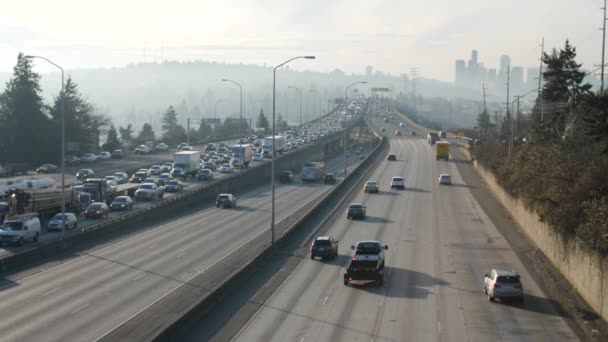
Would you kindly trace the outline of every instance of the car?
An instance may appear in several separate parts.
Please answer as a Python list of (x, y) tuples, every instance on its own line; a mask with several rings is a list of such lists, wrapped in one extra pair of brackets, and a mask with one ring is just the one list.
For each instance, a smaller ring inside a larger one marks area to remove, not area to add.
[(205, 151), (207, 152), (211, 151), (215, 151), (216, 147), (215, 144), (211, 143), (207, 143), (205, 147)]
[(221, 157), (218, 155), (213, 155), (209, 160), (217, 165), (221, 164), (223, 161), (223, 157)]
[(128, 182), (129, 178), (127, 173), (123, 172), (116, 172), (112, 175), (117, 178), (118, 185), (119, 184), (123, 184), (127, 182)]
[(382, 286), (384, 279), (385, 257), (384, 251), (389, 249), (387, 245), (382, 245), (380, 241), (372, 240), (358, 241), (356, 245), (352, 245), (351, 248), (354, 251), (352, 255), (343, 277), (345, 286), (349, 285), (354, 281), (363, 281), (367, 282), (372, 281), (378, 286)]
[(235, 208), (236, 206), (236, 197), (229, 193), (221, 193), (223, 194), (219, 194), (216, 200), (216, 206), (218, 209), (221, 205), (224, 208)]
[(76, 165), (80, 164), (80, 159), (74, 155), (73, 154), (69, 154), (65, 156), (64, 159), (65, 164), (69, 166)]
[(101, 218), (108, 217), (109, 215), (109, 209), (108, 205), (104, 202), (94, 202), (89, 205), (86, 209), (84, 214), (85, 218), (89, 219), (90, 218)]
[(149, 147), (145, 145), (141, 144), (142, 145), (138, 145), (134, 150), (135, 153), (138, 154), (147, 154), (152, 152), (152, 149)]
[(160, 143), (155, 146), (155, 150), (158, 151), (163, 152), (167, 151), (169, 146), (167, 144), (163, 143)]
[(111, 153), (109, 152), (102, 152), (97, 156), (97, 160), (110, 160), (112, 157)]
[(179, 192), (183, 190), (183, 184), (181, 181), (173, 179), (168, 181), (165, 186), (164, 189), (165, 192)]
[(93, 170), (91, 169), (80, 169), (76, 174), (77, 181), (78, 180), (85, 180), (85, 179), (93, 177), (95, 174)]
[(152, 200), (156, 198), (161, 199), (163, 198), (163, 188), (159, 187), (154, 183), (142, 183), (138, 188), (135, 193), (135, 200)]
[(404, 127), (404, 126), (403, 122), (400, 122), (399, 125), (399, 127)]
[(162, 169), (161, 165), (152, 165), (149, 169), (150, 174), (153, 175), (160, 175), (162, 173)]
[(224, 149), (224, 151), (227, 147), (227, 144), (224, 142), (220, 142), (219, 144), (218, 142), (218, 148), (220, 149)]
[[(47, 232), (56, 231), (60, 231), (63, 223), (63, 216), (61, 213), (57, 213), (52, 217), (47, 226)], [(77, 228), (78, 222), (77, 218), (75, 214), (66, 212), (65, 215), (65, 230), (73, 229)]]
[(377, 182), (375, 181), (367, 181), (364, 186), (364, 192), (367, 193), (378, 193), (379, 191), (379, 186)]
[(38, 169), (37, 167), (36, 172), (40, 174), (55, 173), (57, 172), (58, 168), (56, 165), (52, 164), (42, 164)]
[(37, 216), (27, 215), (27, 216), (18, 218), (6, 219), (0, 227), (0, 245), (7, 243), (19, 246), (24, 245), (22, 244), (28, 240), (34, 242), (38, 242), (41, 231), (41, 225), (40, 220)]
[(416, 132), (413, 130), (411, 131), (410, 132), (411, 137), (412, 136), (416, 136)]
[(257, 153), (253, 155), (252, 160), (258, 162), (263, 160), (263, 158), (262, 154), (258, 153)]
[(212, 170), (207, 168), (202, 168), (204, 169), (199, 170), (197, 174), (197, 180), (201, 181), (208, 180), (212, 180), (214, 179), (214, 175)]
[(403, 178), (404, 177), (400, 177), (396, 176), (391, 179), (390, 186), (391, 189), (398, 189), (405, 190), (405, 182)]
[(83, 155), (80, 159), (81, 162), (90, 163), (92, 163), (96, 161), (97, 160), (97, 156), (91, 153), (86, 153), (88, 154)]
[(489, 301), (493, 302), (496, 298), (502, 301), (506, 299), (514, 299), (522, 303), (524, 300), (524, 293), (521, 281), (521, 277), (517, 272), (497, 269), (492, 269), (490, 273), (484, 275), (484, 292), (487, 296)]
[(365, 219), (366, 217), (366, 208), (363, 204), (359, 203), (351, 203), (348, 207), (346, 211), (347, 220), (348, 219), (353, 219), (358, 218)]
[(159, 185), (157, 179), (153, 177), (148, 177), (144, 179), (142, 183), (153, 183), (157, 185), (158, 187)]
[(394, 153), (389, 153), (387, 157), (387, 160), (390, 161), (396, 161), (397, 159), (396, 154)]
[(400, 130), (398, 130), (395, 132), (395, 136), (401, 136), (402, 134)]
[(122, 159), (124, 155), (122, 150), (118, 149), (111, 152), (111, 158), (116, 159)]
[(109, 180), (106, 179), (106, 192), (110, 194), (113, 194), (117, 192), (118, 190), (118, 184), (116, 181), (111, 179)]
[(292, 172), (290, 171), (281, 171), (279, 175), (279, 182), (282, 183), (292, 183), (294, 180), (294, 176)]
[(311, 243), (310, 250), (310, 256), (312, 260), (316, 257), (321, 257), (322, 259), (329, 258), (334, 258), (338, 256), (339, 241), (335, 239), (331, 236), (319, 236)]
[(133, 174), (130, 180), (130, 183), (143, 183), (144, 180), (148, 177), (148, 173), (146, 169), (145, 173), (144, 171), (138, 171)]
[(217, 167), (217, 166), (214, 162), (210, 161), (203, 163), (201, 166), (202, 169), (210, 169), (211, 171), (215, 171)]
[(128, 196), (118, 196), (111, 202), (110, 206), (110, 210), (128, 210), (133, 208), (133, 200)]
[(157, 182), (159, 185), (163, 186), (169, 181), (173, 179), (173, 176), (169, 173), (163, 173), (158, 177)]
[(185, 147), (188, 147), (189, 145), (188, 143), (184, 142), (179, 144), (178, 143), (177, 150), (179, 151), (183, 151)]
[(442, 185), (451, 185), (451, 176), (448, 174), (440, 174), (439, 179), (439, 184)]
[(230, 163), (225, 163), (219, 168), (219, 172), (222, 173), (231, 173), (233, 172), (233, 168), (231, 164), (230, 166)]
[(381, 127), (380, 131), (381, 129), (381, 132), (386, 132), (386, 129), (383, 127)]
[(193, 147), (188, 145), (184, 145), (186, 146), (182, 146), (180, 150), (181, 151), (193, 151)]
[(336, 178), (334, 174), (332, 173), (326, 173), (324, 177), (323, 182), (325, 184), (335, 184), (336, 182)]
[(106, 176), (105, 175), (104, 180), (108, 181), (112, 181), (116, 183), (117, 186), (119, 180), (116, 176), (112, 175), (108, 176)]

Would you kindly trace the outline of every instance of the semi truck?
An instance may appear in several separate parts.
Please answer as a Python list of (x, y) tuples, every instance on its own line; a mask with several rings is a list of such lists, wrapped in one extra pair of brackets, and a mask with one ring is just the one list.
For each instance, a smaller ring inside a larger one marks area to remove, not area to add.
[[(54, 188), (50, 189), (11, 189), (8, 193), (7, 201), (0, 203), (0, 224), (4, 220), (16, 215), (34, 213), (38, 213), (41, 218), (50, 218), (61, 211), (61, 202), (62, 194), (61, 189)], [(78, 201), (78, 192), (71, 189), (65, 189), (66, 207), (67, 212), (79, 213), (80, 209)]]
[[(264, 157), (268, 157), (268, 158), (272, 157), (273, 143), (273, 137), (269, 135), (269, 137), (264, 138), (263, 145), (262, 144), (263, 149), (263, 153)], [(285, 137), (281, 135), (275, 135), (274, 140), (275, 145), (274, 149), (276, 153), (282, 154), (285, 148), (286, 140), (285, 142)]]
[(188, 176), (195, 176), (199, 169), (200, 161), (200, 151), (182, 151), (174, 153), (173, 165), (173, 169), (171, 172), (174, 177), (179, 177), (184, 179), (184, 180), (188, 178)]
[(107, 204), (111, 203), (111, 202), (116, 195), (116, 192), (112, 190), (108, 184), (105, 179), (92, 178), (88, 178), (83, 182), (81, 190), (83, 192), (90, 194), (90, 198), (91, 202), (106, 202)]
[(22, 179), (13, 181), (9, 181), (3, 184), (0, 184), (0, 198), (6, 197), (10, 189), (38, 189), (55, 188), (55, 181), (51, 178), (36, 178), (34, 179)]
[(437, 133), (429, 132), (427, 135), (427, 140), (430, 145), (434, 145), (439, 139), (439, 135)]
[(435, 154), (436, 160), (442, 159), (449, 160), (449, 146), (450, 146), (449, 142), (445, 141), (437, 141), (435, 144)]
[(251, 160), (253, 156), (253, 144), (242, 144), (240, 145), (232, 145), (228, 148), (233, 154), (233, 160), (232, 165), (235, 167), (240, 167), (241, 165), (244, 167), (248, 167)]
[(302, 168), (301, 179), (304, 182), (315, 182), (323, 180), (325, 175), (324, 162), (309, 162), (304, 164)]

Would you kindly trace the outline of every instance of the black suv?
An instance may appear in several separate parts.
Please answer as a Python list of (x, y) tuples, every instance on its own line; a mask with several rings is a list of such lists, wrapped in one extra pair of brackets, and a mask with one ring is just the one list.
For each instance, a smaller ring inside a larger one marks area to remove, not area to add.
[(130, 183), (142, 183), (148, 176), (147, 172), (139, 171), (135, 173), (131, 176)]
[(395, 161), (397, 160), (396, 156), (397, 155), (393, 153), (389, 153), (387, 159), (387, 160), (391, 161)]
[(324, 177), (324, 184), (334, 184), (336, 183), (336, 179), (334, 174), (330, 173), (326, 173)]
[(362, 205), (364, 204), (358, 203), (351, 203), (348, 208), (347, 211), (347, 219), (351, 219), (358, 218), (365, 219), (366, 217), (366, 207)]
[(344, 285), (348, 286), (353, 281), (373, 281), (376, 285), (381, 286), (383, 285), (384, 275), (385, 257), (384, 250), (388, 250), (388, 245), (383, 246), (379, 241), (371, 240), (366, 241), (360, 241), (355, 245), (350, 248), (354, 250), (353, 255), (344, 275)]
[(219, 194), (216, 200), (216, 207), (218, 208), (221, 206), (225, 208), (232, 208), (236, 207), (236, 198), (231, 194)]
[(320, 236), (315, 239), (312, 243), (310, 247), (310, 254), (312, 260), (316, 257), (321, 257), (322, 259), (329, 258), (333, 258), (337, 257), (338, 253), (338, 241), (331, 236)]
[(291, 183), (294, 181), (294, 177), (292, 172), (290, 171), (282, 171), (279, 175), (279, 179), (280, 183)]

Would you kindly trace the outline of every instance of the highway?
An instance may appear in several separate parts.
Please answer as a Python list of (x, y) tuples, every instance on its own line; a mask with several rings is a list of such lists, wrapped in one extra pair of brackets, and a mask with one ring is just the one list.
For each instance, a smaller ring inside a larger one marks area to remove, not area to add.
[[(258, 189), (239, 196), (236, 209), (217, 209), (209, 203), (202, 205), (201, 211), (168, 223), (164, 223), (96, 249), (86, 251), (57, 265), (31, 275), (6, 279), (0, 285), (0, 341), (92, 341), (100, 338), (179, 287), (190, 286), (189, 281), (247, 242), (268, 229), (270, 220), (270, 187), (266, 185)], [(302, 184), (296, 183), (277, 186), (276, 197), (277, 223), (322, 194), (330, 190), (333, 186), (320, 184)], [(326, 169), (338, 171), (343, 168), (343, 159), (339, 157), (326, 163)], [(347, 159), (350, 169), (361, 161), (356, 155)]]
[[(562, 341), (579, 340), (535, 282), (485, 212), (481, 208), (462, 179), (455, 161), (436, 161), (424, 136), (391, 138), (391, 152), (397, 153), (398, 161), (383, 161), (370, 178), (379, 182), (382, 193), (374, 194), (357, 193), (353, 202), (363, 202), (367, 207), (367, 219), (359, 221), (347, 220), (343, 213), (326, 233), (340, 240), (339, 257), (334, 260), (322, 261), (303, 258), (296, 268), (234, 337), (235, 341), (492, 341)], [(351, 255), (350, 245), (365, 239), (376, 239), (388, 245), (384, 284), (381, 288), (374, 285), (343, 285), (342, 275)], [(524, 304), (490, 303), (482, 291), (483, 275), (493, 268), (514, 269), (521, 274), (526, 295)], [(405, 176), (406, 190), (390, 190), (389, 182), (392, 176)], [(453, 186), (440, 186), (437, 182), (440, 173), (451, 173)], [(194, 329), (185, 340), (196, 341), (198, 332)], [(394, 122), (388, 132), (395, 132)]]

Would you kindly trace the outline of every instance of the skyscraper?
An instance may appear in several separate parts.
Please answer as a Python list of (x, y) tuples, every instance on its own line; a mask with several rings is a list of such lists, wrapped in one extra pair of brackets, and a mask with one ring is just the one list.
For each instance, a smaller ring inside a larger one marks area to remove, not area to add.
[(506, 73), (511, 64), (511, 60), (510, 56), (506, 55), (501, 55), (500, 58), (499, 70), (498, 77), (499, 79), (506, 80)]

